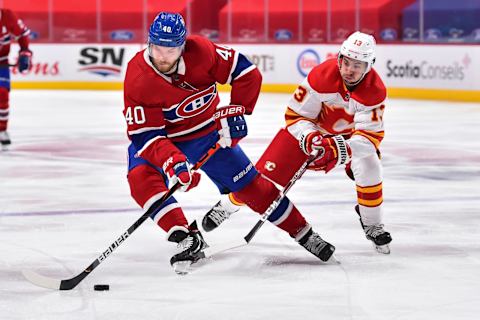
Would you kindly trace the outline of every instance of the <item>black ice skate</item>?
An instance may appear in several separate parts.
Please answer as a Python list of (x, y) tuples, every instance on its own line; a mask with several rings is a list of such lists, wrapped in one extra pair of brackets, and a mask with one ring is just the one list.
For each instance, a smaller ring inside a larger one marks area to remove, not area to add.
[(11, 142), (10, 138), (7, 132), (8, 131), (0, 131), (0, 143), (2, 147), (2, 149), (7, 149)]
[(170, 262), (175, 272), (182, 275), (188, 274), (188, 270), (190, 265), (198, 261), (202, 257), (198, 254), (207, 247), (207, 245), (203, 238), (201, 234), (198, 230), (191, 230), (187, 233), (182, 230), (176, 230), (168, 237), (168, 241), (175, 242), (179, 243), (177, 246), (181, 251), (171, 257)]
[(323, 261), (326, 262), (331, 258), (335, 250), (335, 247), (321, 238), (319, 234), (315, 232), (311, 228), (302, 238), (298, 240), (299, 244), (301, 245), (308, 251)]
[(384, 225), (383, 224), (379, 224), (368, 226), (364, 225), (362, 221), (358, 205), (356, 205), (355, 210), (359, 216), (361, 225), (363, 229), (368, 240), (372, 241), (376, 251), (380, 253), (386, 254), (390, 254), (389, 244), (392, 240), (390, 233), (383, 229)]
[(236, 211), (230, 212), (225, 208), (222, 206), (220, 200), (204, 217), (202, 221), (202, 225), (203, 229), (207, 232), (209, 232), (215, 229), (222, 223), (226, 220)]

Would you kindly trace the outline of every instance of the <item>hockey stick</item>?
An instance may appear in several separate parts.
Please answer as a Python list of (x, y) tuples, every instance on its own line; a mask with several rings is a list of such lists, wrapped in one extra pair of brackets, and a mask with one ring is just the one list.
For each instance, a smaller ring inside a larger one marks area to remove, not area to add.
[[(138, 219), (94, 261), (83, 271), (79, 274), (69, 279), (59, 280), (41, 275), (32, 270), (22, 270), (22, 273), (27, 280), (36, 285), (42, 287), (57, 290), (70, 290), (74, 288), (100, 264), (116, 249), (147, 219), (181, 186), (178, 182), (171, 187), (169, 191), (158, 200), (154, 202), (150, 208)], [(192, 170), (198, 170), (202, 165), (206, 163), (213, 154), (220, 149), (220, 145), (217, 143), (216, 145), (209, 149), (207, 153), (193, 166)]]
[[(252, 239), (265, 222), (270, 216), (280, 203), (294, 184), (300, 179), (307, 169), (308, 165), (316, 159), (318, 155), (318, 152), (313, 152), (297, 171), (291, 179), (280, 192), (276, 198), (271, 204), (251, 230), (249, 231), (247, 235), (240, 240), (230, 242), (216, 245), (209, 247), (205, 249), (199, 254), (201, 258), (207, 258), (215, 255), (222, 252), (244, 246), (249, 244)], [(322, 152), (325, 153), (324, 149)]]
[(6, 67), (4, 66), (9, 67), (15, 67), (19, 64), (18, 63), (14, 63), (14, 64), (7, 62), (9, 63), (0, 63), (0, 67)]

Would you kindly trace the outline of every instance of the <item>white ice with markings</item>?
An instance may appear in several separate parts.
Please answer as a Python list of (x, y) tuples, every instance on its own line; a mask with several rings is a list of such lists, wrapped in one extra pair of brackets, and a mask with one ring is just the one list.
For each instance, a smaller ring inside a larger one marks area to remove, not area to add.
[[(176, 276), (169, 264), (169, 258), (175, 251), (175, 246), (166, 241), (164, 232), (149, 220), (143, 225), (87, 278), (71, 291), (54, 291), (36, 287), (23, 278), (20, 270), (31, 268), (46, 276), (62, 279), (71, 277), (81, 272), (133, 223), (142, 213), (130, 197), (126, 175), (126, 148), (128, 144), (122, 112), (122, 92), (62, 91), (17, 91), (11, 93), (10, 151), (0, 152), (0, 309), (1, 319), (280, 319), (437, 319), (476, 319), (480, 313), (480, 104), (405, 100), (390, 100), (385, 111), (386, 135), (383, 144), (385, 224), (393, 239), (390, 255), (379, 255), (365, 238), (353, 208), (356, 198), (354, 185), (341, 170), (327, 174), (309, 172), (293, 188), (289, 195), (317, 231), (337, 248), (336, 255), (341, 265), (324, 265), (285, 234), (268, 223), (262, 227), (249, 246), (229, 251), (197, 264), (188, 276)], [(254, 162), (283, 123), (283, 113), (290, 95), (262, 94), (253, 116), (247, 117), (250, 134), (241, 144)], [(214, 185), (204, 176), (199, 187), (186, 194), (176, 194), (190, 220), (201, 217), (218, 199)], [(245, 207), (218, 229), (204, 236), (210, 244), (222, 243), (244, 237), (259, 218)], [(110, 291), (98, 292), (93, 290), (94, 284), (110, 284)], [(222, 101), (228, 103), (228, 97), (222, 93)]]

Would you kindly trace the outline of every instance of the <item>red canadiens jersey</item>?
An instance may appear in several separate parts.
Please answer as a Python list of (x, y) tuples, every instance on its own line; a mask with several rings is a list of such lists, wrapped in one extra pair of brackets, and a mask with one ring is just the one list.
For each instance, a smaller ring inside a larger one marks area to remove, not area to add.
[[(202, 37), (196, 36), (189, 36), (186, 41), (184, 52), (180, 58), (178, 64), (177, 72), (170, 76), (160, 73), (152, 64), (146, 49), (137, 53), (128, 65), (124, 87), (124, 114), (127, 124), (128, 135), (140, 156), (147, 148), (160, 149), (162, 139), (168, 139), (174, 142), (179, 141), (191, 140), (204, 135), (216, 129), (213, 117), (219, 101), (216, 83), (231, 84), (231, 101), (223, 104), (235, 104), (244, 106), (248, 115), (252, 112), (260, 91), (261, 81), (261, 76), (257, 68), (244, 56), (231, 48), (217, 45)], [(153, 159), (146, 159), (153, 163), (158, 162)]]
[(8, 62), (8, 57), (10, 50), (10, 45), (11, 41), (16, 39), (23, 50), (28, 49), (29, 43), (28, 36), (30, 33), (30, 31), (21, 20), (17, 18), (15, 14), (11, 10), (5, 9), (0, 9), (0, 24), (1, 28), (0, 33), (0, 64)]
[(360, 136), (364, 137), (377, 148), (384, 136), (383, 117), (386, 97), (386, 88), (376, 71), (372, 69), (352, 91), (348, 90), (340, 74), (336, 59), (331, 59), (313, 68), (307, 77), (295, 91), (289, 103), (286, 114), (287, 129), (298, 139), (303, 131), (310, 130), (320, 130), (323, 134), (336, 135), (341, 134), (349, 137)]

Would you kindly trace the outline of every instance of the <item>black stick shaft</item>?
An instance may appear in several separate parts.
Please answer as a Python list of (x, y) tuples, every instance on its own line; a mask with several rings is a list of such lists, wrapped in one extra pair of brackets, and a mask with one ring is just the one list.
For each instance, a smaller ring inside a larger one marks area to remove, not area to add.
[[(59, 290), (70, 290), (74, 288), (100, 264), (116, 249), (146, 220), (168, 199), (172, 196), (175, 191), (181, 186), (178, 182), (172, 186), (167, 193), (158, 200), (152, 204), (152, 206), (138, 219), (115, 241), (94, 261), (86, 269), (76, 276), (69, 279), (61, 280), (60, 286)], [(198, 170), (220, 147), (217, 143), (196, 163), (192, 170)]]
[(298, 179), (299, 180), (306, 170), (309, 164), (316, 158), (316, 154), (310, 155), (308, 159), (306, 160), (295, 174), (279, 194), (262, 216), (261, 218), (244, 238), (247, 244), (249, 243), (268, 218), (278, 206), (287, 193), (295, 183)]

